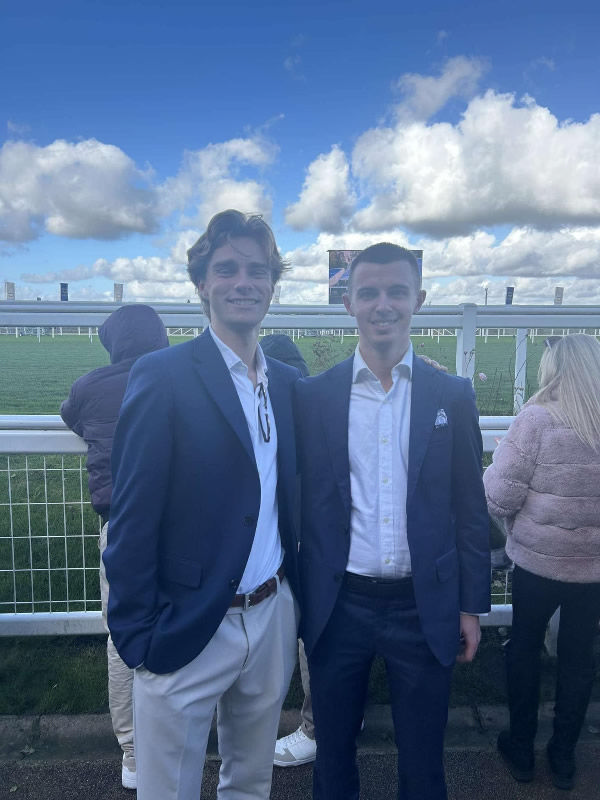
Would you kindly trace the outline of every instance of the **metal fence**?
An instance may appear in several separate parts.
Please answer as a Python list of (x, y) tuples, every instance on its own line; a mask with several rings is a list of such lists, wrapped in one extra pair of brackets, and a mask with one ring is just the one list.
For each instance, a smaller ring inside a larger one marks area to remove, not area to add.
[[(58, 416), (50, 415), (0, 416), (0, 635), (102, 633), (98, 572), (99, 560), (98, 542), (100, 523), (90, 504), (85, 466), (86, 445), (77, 435), (69, 431)], [(510, 624), (510, 572), (496, 569), (493, 573), (493, 613), (483, 619), (484, 624)], [(480, 421), (485, 451), (491, 452), (512, 421), (512, 417), (481, 417)]]

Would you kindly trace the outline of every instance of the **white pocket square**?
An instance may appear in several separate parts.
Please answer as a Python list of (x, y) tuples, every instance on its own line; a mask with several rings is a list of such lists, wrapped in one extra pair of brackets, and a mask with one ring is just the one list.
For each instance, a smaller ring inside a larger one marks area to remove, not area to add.
[(447, 416), (445, 410), (442, 408), (437, 411), (435, 422), (435, 429), (439, 428), (444, 427), (448, 425), (448, 421)]

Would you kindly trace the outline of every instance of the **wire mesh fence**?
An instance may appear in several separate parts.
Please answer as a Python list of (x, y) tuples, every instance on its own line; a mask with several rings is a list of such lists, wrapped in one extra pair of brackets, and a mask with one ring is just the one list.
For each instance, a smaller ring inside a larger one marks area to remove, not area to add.
[[(0, 613), (84, 612), (100, 610), (99, 567), (98, 541), (101, 523), (90, 504), (84, 456), (62, 455), (0, 455)], [(511, 571), (506, 569), (495, 569), (492, 573), (492, 603), (496, 605), (509, 604), (511, 600)]]
[(98, 543), (100, 523), (90, 504), (84, 457), (67, 455), (0, 455), (0, 612), (100, 611), (100, 597), (98, 571), (99, 563)]

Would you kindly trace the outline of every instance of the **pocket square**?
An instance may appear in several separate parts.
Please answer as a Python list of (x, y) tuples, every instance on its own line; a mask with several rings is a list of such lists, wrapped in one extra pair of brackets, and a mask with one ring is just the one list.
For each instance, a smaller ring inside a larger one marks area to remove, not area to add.
[(448, 425), (448, 421), (446, 413), (443, 408), (438, 410), (436, 416), (434, 428), (439, 428), (444, 427)]

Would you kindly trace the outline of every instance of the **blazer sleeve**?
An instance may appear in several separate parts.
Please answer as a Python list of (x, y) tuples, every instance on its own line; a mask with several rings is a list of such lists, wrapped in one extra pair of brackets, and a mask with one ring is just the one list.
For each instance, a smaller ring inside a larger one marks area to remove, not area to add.
[(453, 507), (460, 574), (460, 610), (464, 613), (479, 614), (488, 612), (490, 607), (490, 567), (489, 522), (482, 480), (482, 464), (483, 446), (473, 388), (470, 380), (464, 380), (455, 418), (455, 439), (452, 472), (452, 487)]
[(132, 369), (115, 432), (112, 454), (113, 488), (107, 546), (103, 558), (110, 587), (108, 607), (108, 625), (115, 645), (123, 661), (132, 668), (142, 664), (148, 648), (157, 613), (159, 527), (168, 486), (170, 466), (172, 433), (171, 422), (171, 384), (159, 361), (150, 357), (141, 358)]
[(536, 419), (538, 412), (536, 406), (532, 405), (523, 409), (511, 425), (505, 437), (501, 440), (493, 454), (493, 462), (484, 473), (484, 482), (488, 507), (491, 514), (500, 517), (510, 517), (515, 515), (524, 504), (537, 461), (541, 438), (541, 428)]

